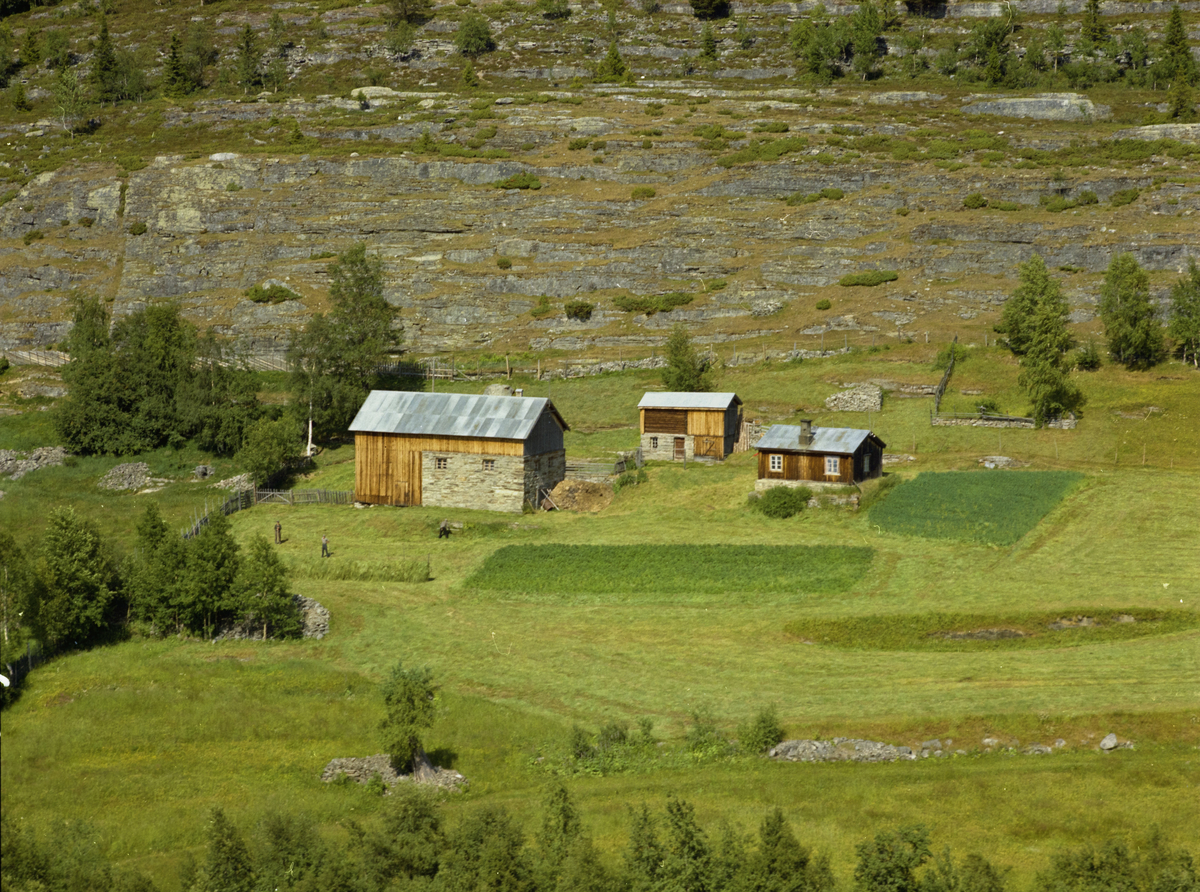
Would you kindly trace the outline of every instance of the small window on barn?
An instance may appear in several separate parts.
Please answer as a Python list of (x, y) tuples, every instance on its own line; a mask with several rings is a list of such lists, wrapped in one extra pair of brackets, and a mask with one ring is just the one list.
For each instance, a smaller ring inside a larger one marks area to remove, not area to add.
[(783, 469), (782, 455), (769, 455), (769, 468), (771, 472), (781, 472)]
[(863, 460), (863, 472), (864, 476), (870, 474), (871, 466), (871, 457), (870, 453), (864, 453)]
[(495, 459), (482, 459), (482, 467), (483, 471), (495, 471)]
[(653, 449), (657, 449), (659, 444), (659, 437), (650, 437), (650, 447)]
[(840, 473), (840, 459), (836, 456), (827, 456), (825, 459), (825, 473), (828, 475), (835, 475)]
[(448, 466), (448, 457), (435, 457), (435, 470), (446, 470)]

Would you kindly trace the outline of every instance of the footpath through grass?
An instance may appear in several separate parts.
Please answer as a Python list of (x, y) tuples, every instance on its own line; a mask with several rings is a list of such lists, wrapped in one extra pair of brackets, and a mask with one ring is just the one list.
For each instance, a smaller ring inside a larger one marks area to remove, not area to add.
[(848, 592), (869, 570), (874, 553), (870, 547), (753, 545), (508, 545), (490, 554), (480, 568), (467, 579), (464, 586), (476, 589), (570, 601), (589, 595), (588, 601), (622, 602), (668, 600), (677, 604), (680, 596), (720, 596), (721, 603), (761, 602), (761, 594), (801, 599), (808, 595)]
[(982, 544), (1011, 545), (1036, 526), (1084, 476), (1068, 471), (1015, 472), (1011, 471), (972, 471), (960, 472), (923, 473), (902, 485), (871, 510), (871, 521), (887, 531), (918, 536), (974, 541)]

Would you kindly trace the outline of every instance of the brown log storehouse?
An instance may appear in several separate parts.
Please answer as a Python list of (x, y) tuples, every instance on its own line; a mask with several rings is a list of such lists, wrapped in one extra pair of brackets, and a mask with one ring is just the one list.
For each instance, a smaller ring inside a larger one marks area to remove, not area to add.
[(886, 444), (869, 430), (813, 427), (811, 420), (804, 420), (798, 425), (773, 425), (757, 444), (759, 489), (769, 488), (774, 480), (786, 486), (793, 481), (819, 484), (846, 485), (881, 476), (883, 454)]
[(372, 390), (350, 426), (355, 435), (355, 500), (369, 504), (437, 506), (520, 512), (527, 502), (536, 507), (544, 495), (565, 478), (564, 432), (570, 428), (547, 398), (377, 391)]
[(742, 401), (735, 393), (646, 392), (639, 403), (641, 446), (644, 458), (648, 460), (685, 460), (695, 458), (722, 459), (733, 452), (742, 426)]

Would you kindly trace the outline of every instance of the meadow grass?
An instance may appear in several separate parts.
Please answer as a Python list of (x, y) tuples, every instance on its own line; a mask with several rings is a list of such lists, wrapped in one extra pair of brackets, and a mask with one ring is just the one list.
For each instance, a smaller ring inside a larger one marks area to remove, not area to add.
[[(1092, 378), (1094, 402), (1076, 431), (1002, 431), (928, 427), (928, 400), (886, 400), (881, 414), (826, 413), (819, 406), (842, 383), (874, 376), (928, 384), (933, 348), (725, 370), (720, 387), (741, 393), (749, 416), (874, 428), (895, 451), (914, 455), (899, 475), (970, 468), (998, 449), (1039, 469), (1081, 471), (1087, 477), (1011, 546), (908, 536), (877, 526), (869, 514), (825, 506), (784, 521), (767, 519), (745, 507), (755, 474), (753, 453), (714, 466), (651, 463), (648, 483), (623, 489), (599, 515), (551, 512), (512, 519), (474, 510), (448, 512), (464, 526), (446, 541), (435, 536), (446, 509), (271, 505), (232, 515), (233, 534), (241, 541), (283, 522), (282, 558), (297, 569), (318, 562), (322, 532), (330, 536), (333, 568), (428, 561), (433, 579), (419, 583), (293, 576), (293, 588), (331, 609), (331, 633), (322, 641), (269, 643), (134, 640), (56, 659), (31, 674), (22, 697), (2, 714), (4, 811), (43, 829), (67, 816), (91, 822), (118, 863), (148, 869), (169, 889), (184, 853), (201, 855), (206, 811), (219, 804), (248, 832), (272, 809), (308, 812), (331, 839), (343, 839), (349, 820), (371, 820), (381, 804), (357, 788), (325, 787), (316, 779), (328, 758), (374, 753), (381, 708), (373, 687), (395, 663), (429, 665), (439, 686), (439, 713), (426, 746), (471, 779), (470, 791), (441, 805), (450, 821), (482, 805), (505, 805), (532, 831), (546, 775), (530, 758), (559, 745), (575, 722), (589, 729), (648, 716), (660, 741), (678, 741), (694, 708), (709, 707), (726, 733), (773, 702), (790, 737), (860, 736), (910, 745), (932, 737), (951, 738), (971, 756), (892, 765), (793, 765), (743, 757), (646, 773), (570, 780), (571, 790), (606, 857), (615, 858), (627, 834), (626, 803), (661, 806), (667, 791), (688, 798), (707, 827), (722, 819), (751, 831), (771, 805), (782, 806), (805, 843), (831, 852), (838, 875), (848, 882), (855, 844), (885, 826), (924, 820), (939, 845), (987, 852), (1025, 883), (1061, 847), (1141, 832), (1156, 821), (1174, 844), (1190, 844), (1199, 817), (1195, 678), (1200, 677), (1200, 556), (1195, 547), (1194, 506), (1200, 502), (1195, 424), (1200, 392), (1193, 379), (1162, 381), (1106, 368)], [(565, 546), (680, 546), (870, 550), (874, 557), (846, 587), (806, 598), (742, 597), (740, 590), (639, 602), (614, 596), (524, 596), (471, 590), (465, 583), (510, 545), (526, 556)], [(91, 458), (3, 483), (0, 523), (35, 527), (46, 504), (73, 503), (123, 546), (149, 497), (181, 517), (212, 491), (179, 477), (157, 494), (106, 493), (93, 484), (116, 459)], [(636, 442), (636, 398), (658, 378), (642, 372), (567, 381), (518, 382), (531, 395), (551, 395), (574, 428), (567, 443)], [(1119, 613), (1175, 619), (1071, 632), (1014, 649), (975, 641), (942, 650), (921, 636), (935, 614), (981, 618), (980, 623)], [(1017, 373), (998, 352), (979, 350), (963, 363), (961, 385), (1008, 389)], [(353, 476), (352, 446), (326, 450), (296, 487), (342, 489)], [(975, 754), (983, 737), (1069, 745), (1047, 757)], [(1138, 747), (1104, 756), (1094, 746), (1110, 730)], [(805, 644), (789, 633), (802, 628), (830, 630), (831, 641)], [(0, 442), (18, 442), (11, 418), (0, 419)], [(168, 477), (165, 454), (150, 458), (153, 473)]]
[(963, 652), (970, 653), (992, 650), (1026, 650), (1085, 646), (1188, 631), (1200, 626), (1200, 615), (1189, 611), (1127, 610), (1083, 610), (1075, 608), (1067, 616), (1061, 611), (983, 615), (973, 614), (936, 613), (899, 616), (868, 616), (836, 620), (808, 619), (789, 622), (784, 628), (787, 634), (804, 643), (858, 650)]
[(1015, 473), (1008, 471), (924, 473), (898, 487), (870, 511), (870, 521), (889, 531), (935, 538), (970, 540), (985, 544), (1011, 545), (1036, 526), (1083, 476), (1075, 472), (1053, 471)]
[(601, 596), (581, 599), (587, 603), (667, 601), (679, 604), (681, 596), (717, 596), (722, 603), (757, 602), (764, 595), (785, 596), (785, 601), (813, 594), (845, 593), (867, 573), (874, 553), (867, 547), (752, 545), (654, 545), (508, 545), (490, 554), (479, 569), (465, 580), (465, 587), (497, 592), (541, 596), (570, 601), (582, 596)]

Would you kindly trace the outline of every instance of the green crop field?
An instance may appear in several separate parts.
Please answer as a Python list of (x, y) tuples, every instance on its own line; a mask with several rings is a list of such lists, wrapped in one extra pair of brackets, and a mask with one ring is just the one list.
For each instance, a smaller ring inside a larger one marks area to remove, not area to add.
[[(45, 836), (68, 819), (92, 826), (101, 852), (118, 867), (144, 870), (171, 892), (187, 856), (203, 859), (208, 810), (219, 805), (252, 841), (270, 813), (307, 814), (325, 839), (344, 843), (355, 825), (375, 827), (386, 802), (359, 787), (322, 785), (319, 774), (331, 758), (378, 753), (379, 682), (396, 662), (429, 666), (438, 687), (436, 720), (424, 742), (436, 759), (470, 778), (468, 792), (440, 800), (448, 826), (489, 805), (507, 808), (530, 837), (540, 825), (543, 788), (578, 727), (591, 740), (606, 726), (650, 721), (654, 751), (599, 772), (564, 771), (569, 790), (606, 863), (617, 865), (628, 838), (628, 804), (661, 809), (668, 793), (690, 800), (713, 840), (723, 821), (748, 834), (778, 805), (804, 844), (827, 853), (843, 889), (851, 886), (856, 846), (879, 829), (920, 821), (930, 826), (935, 848), (984, 852), (1024, 889), (1057, 851), (1118, 837), (1140, 846), (1156, 824), (1170, 845), (1192, 847), (1199, 818), (1200, 562), (1194, 514), (1200, 499), (1200, 451), (1189, 434), (1200, 421), (1200, 384), (1175, 366), (1170, 380), (1106, 369), (1093, 380), (1091, 404), (1076, 431), (1003, 431), (929, 426), (926, 401), (890, 399), (874, 415), (814, 411), (839, 382), (879, 374), (920, 382), (936, 374), (883, 353), (725, 371), (721, 386), (740, 393), (751, 416), (873, 428), (902, 459), (886, 472), (904, 480), (867, 512), (824, 506), (783, 521), (766, 518), (746, 506), (756, 472), (753, 453), (712, 465), (651, 463), (646, 483), (622, 489), (600, 513), (511, 516), (443, 509), (264, 504), (230, 517), (235, 537), (243, 543), (281, 523), (292, 588), (330, 609), (330, 633), (323, 641), (261, 642), (132, 638), (54, 659), (28, 676), (20, 697), (3, 712), (3, 813)], [(111, 493), (95, 484), (119, 458), (89, 458), (1, 483), (0, 524), (34, 547), (48, 506), (69, 504), (100, 525), (118, 559), (130, 549), (134, 522), (152, 498), (178, 524), (220, 493), (189, 478), (198, 456), (165, 450), (142, 458), (168, 482), (156, 493)], [(772, 703), (789, 738), (861, 737), (912, 746), (935, 737), (967, 755), (882, 765), (777, 763), (737, 751), (696, 759), (684, 747), (694, 712), (706, 713), (724, 738)], [(564, 381), (521, 381), (528, 395), (550, 395), (569, 421), (568, 456), (596, 458), (637, 442), (636, 396), (656, 383), (651, 372)], [(927, 479), (1031, 484), (1038, 510), (1017, 517), (984, 504), (973, 512), (1016, 538), (911, 536), (919, 505), (909, 505), (902, 530), (876, 520)], [(353, 478), (353, 446), (328, 448), (295, 487), (341, 489)], [(1005, 391), (1016, 372), (980, 349), (962, 364), (963, 385)], [(37, 415), (0, 418), (0, 449), (45, 443)], [(999, 452), (1031, 465), (1027, 471), (975, 472), (981, 457)], [(1135, 747), (1101, 754), (1097, 742), (1110, 731)], [(1065, 742), (1050, 755), (1020, 755), (1026, 744)], [(941, 637), (1004, 628), (1028, 637)], [(463, 528), (439, 541), (436, 526), (447, 514)], [(323, 532), (334, 554), (324, 565), (318, 559)], [(1127, 419), (1144, 404), (1165, 409)]]
[(582, 596), (603, 596), (603, 601), (678, 601), (681, 596), (718, 596), (721, 603), (760, 602), (761, 595), (773, 595), (775, 600), (799, 600), (809, 595), (843, 593), (867, 574), (874, 552), (868, 547), (709, 545), (508, 545), (490, 554), (480, 569), (467, 578), (465, 586), (499, 592), (546, 596), (569, 601)]
[(985, 544), (1012, 545), (1037, 525), (1083, 477), (1078, 473), (1059, 471), (1015, 473), (1007, 471), (923, 473), (903, 485), (870, 512), (872, 522), (891, 532), (935, 538), (970, 540)]

